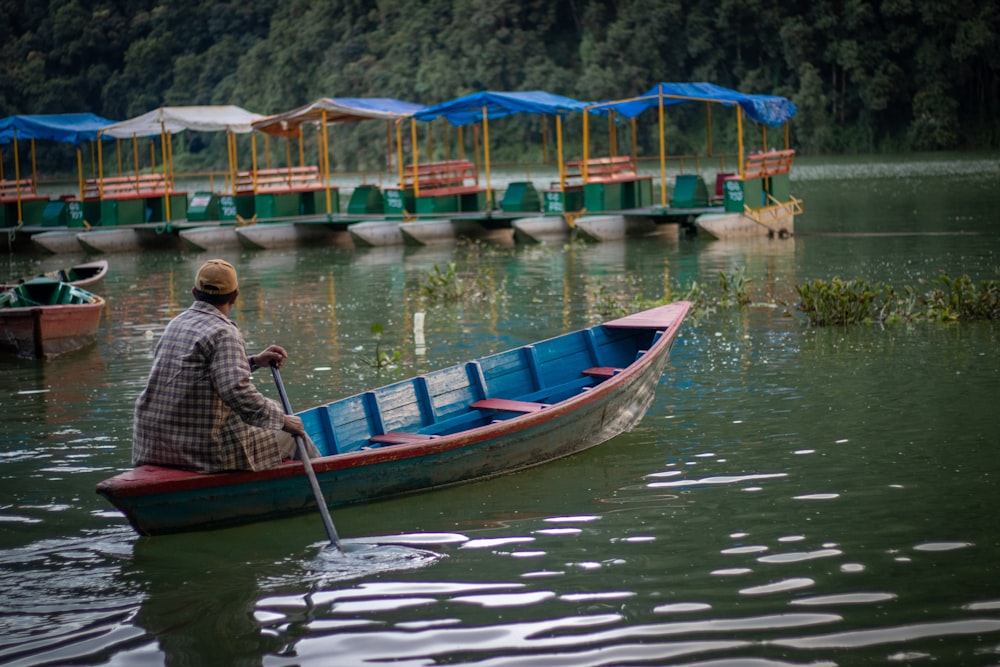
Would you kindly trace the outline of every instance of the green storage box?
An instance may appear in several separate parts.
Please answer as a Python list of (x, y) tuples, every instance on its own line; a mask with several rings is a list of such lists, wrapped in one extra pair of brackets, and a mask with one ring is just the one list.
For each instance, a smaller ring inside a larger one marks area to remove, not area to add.
[(584, 208), (589, 212), (617, 211), (623, 209), (623, 183), (618, 182), (604, 183), (597, 182), (584, 184)]
[(352, 193), (348, 203), (348, 214), (352, 215), (379, 214), (383, 213), (385, 209), (384, 199), (381, 190), (375, 185), (366, 184), (357, 186)]
[(503, 198), (500, 204), (500, 208), (506, 212), (536, 212), (540, 211), (541, 205), (541, 201), (532, 182), (513, 182), (508, 185)]
[(708, 206), (708, 192), (704, 180), (700, 175), (692, 174), (681, 174), (676, 177), (671, 203), (671, 207), (678, 208), (695, 208)]

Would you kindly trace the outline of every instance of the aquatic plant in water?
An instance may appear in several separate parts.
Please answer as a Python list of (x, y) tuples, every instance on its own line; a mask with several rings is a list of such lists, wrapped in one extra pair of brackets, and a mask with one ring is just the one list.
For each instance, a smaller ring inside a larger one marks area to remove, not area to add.
[(890, 286), (880, 283), (871, 284), (863, 280), (844, 280), (837, 278), (827, 281), (818, 279), (795, 287), (800, 299), (796, 306), (806, 317), (810, 325), (816, 326), (866, 323), (879, 325), (923, 321), (935, 321), (939, 322), (1000, 319), (1000, 268), (997, 279), (983, 280), (977, 285), (967, 274), (954, 279), (943, 272), (931, 282), (932, 289), (923, 293), (908, 285), (897, 291)]

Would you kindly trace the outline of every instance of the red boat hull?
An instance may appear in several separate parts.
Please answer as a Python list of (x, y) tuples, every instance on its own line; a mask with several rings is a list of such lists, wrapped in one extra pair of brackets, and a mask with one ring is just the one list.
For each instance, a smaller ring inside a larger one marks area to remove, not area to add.
[(95, 341), (105, 301), (101, 299), (92, 303), (80, 304), (10, 308), (0, 309), (0, 351), (23, 358), (46, 359), (81, 348)]

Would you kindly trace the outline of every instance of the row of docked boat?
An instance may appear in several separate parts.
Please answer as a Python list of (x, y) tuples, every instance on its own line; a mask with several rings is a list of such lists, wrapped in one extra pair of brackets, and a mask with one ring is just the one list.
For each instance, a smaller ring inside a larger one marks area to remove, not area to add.
[(106, 300), (91, 291), (99, 286), (108, 271), (108, 261), (99, 260), (20, 280), (14, 283), (0, 285), (0, 353), (21, 358), (48, 359), (83, 347), (95, 341)]
[[(0, 183), (0, 227), (7, 227), (11, 249), (31, 248), (52, 252), (113, 252), (178, 245), (205, 250), (238, 244), (259, 248), (318, 243), (368, 245), (425, 244), (469, 238), (529, 243), (563, 239), (577, 233), (594, 240), (660, 233), (677, 234), (680, 228), (716, 237), (791, 235), (802, 203), (789, 192), (789, 175), (794, 155), (786, 137), (784, 149), (768, 148), (766, 128), (786, 126), (796, 109), (786, 98), (747, 94), (706, 83), (661, 83), (637, 98), (598, 103), (582, 102), (544, 92), (480, 92), (430, 107), (389, 99), (326, 98), (267, 118), (236, 107), (165, 107), (120, 123), (91, 118), (14, 117), (0, 120), (0, 143), (39, 138), (78, 142), (83, 136), (96, 139), (99, 168), (93, 178), (80, 177), (79, 192), (50, 198), (37, 193), (37, 184), (15, 172), (15, 180)], [(553, 117), (560, 137), (563, 119), (573, 113), (583, 117), (584, 153), (578, 159), (564, 160), (561, 147), (545, 176), (497, 183), (489, 158), (489, 125), (522, 113)], [(727, 169), (722, 158), (715, 172), (701, 174), (698, 160), (692, 174), (681, 165), (668, 179), (662, 120), (664, 112), (681, 103), (717, 104), (734, 109), (740, 140)], [(187, 192), (174, 177), (170, 136), (183, 131), (250, 133), (254, 141), (252, 168), (240, 171), (232, 149), (223, 187), (217, 190)], [(326, 128), (338, 122), (384, 120), (389, 128), (387, 154), (394, 156), (375, 184), (340, 185), (329, 167)], [(609, 139), (609, 155), (589, 155), (589, 116), (630, 121), (635, 136), (635, 119), (651, 109), (660, 109), (660, 160), (617, 153), (617, 139)], [(415, 123), (442, 119), (461, 135), (462, 127), (475, 126), (477, 139), (475, 157), (427, 161), (420, 156)], [(106, 139), (122, 141), (142, 136), (159, 139), (162, 155), (158, 169), (106, 177), (100, 148)], [(301, 164), (274, 168), (257, 164), (256, 135), (298, 138)], [(305, 165), (301, 148), (304, 127), (318, 127), (319, 165)], [(743, 141), (745, 117), (763, 128), (763, 151), (744, 151)], [(411, 123), (409, 143), (401, 137), (404, 120)], [(403, 157), (403, 145), (412, 147), (408, 163)]]

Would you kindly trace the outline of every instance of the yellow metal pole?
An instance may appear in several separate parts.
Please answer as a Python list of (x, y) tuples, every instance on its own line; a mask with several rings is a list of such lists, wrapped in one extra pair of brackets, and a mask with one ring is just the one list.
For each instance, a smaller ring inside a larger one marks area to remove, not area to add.
[(665, 140), (664, 115), (663, 93), (662, 86), (659, 90), (658, 116), (659, 134), (660, 169), (661, 201), (661, 207), (665, 209), (667, 207), (666, 192), (666, 163)]
[[(122, 154), (122, 147), (120, 138), (116, 138), (115, 141), (116, 148), (117, 166), (117, 176), (123, 176), (123, 166), (124, 162)], [(100, 145), (98, 149), (100, 153)], [(92, 172), (93, 170), (93, 163), (92, 165)]]
[(608, 117), (608, 126), (609, 148), (609, 156), (613, 157), (617, 155), (617, 137), (616, 126), (614, 120), (614, 112), (609, 110)]
[(548, 164), (548, 123), (546, 117), (542, 115), (542, 138), (543, 156), (542, 160), (543, 164)]
[(251, 133), (252, 165), (252, 177), (251, 181), (253, 194), (257, 195), (257, 156), (256, 137), (256, 133)]
[(490, 165), (488, 119), (487, 107), (483, 106), (482, 110), (483, 116), (484, 137), (483, 141), (484, 147), (484, 156), (486, 179), (487, 210), (492, 210), (492, 195), (490, 186), (491, 180)]
[(20, 190), (20, 177), (19, 150), (16, 126), (13, 130), (14, 155), (15, 177), (15, 184), (17, 203), (17, 215), (19, 224), (23, 222), (22, 213), (22, 208)]
[[(99, 134), (97, 145), (97, 171), (96, 175), (98, 184), (98, 191), (99, 199), (102, 198), (103, 153), (102, 142)], [(83, 197), (81, 197), (81, 201), (83, 201)], [(93, 170), (93, 163), (92, 165), (92, 172)]]
[(37, 169), (36, 158), (35, 139), (32, 137), (30, 146), (31, 148), (32, 176), (32, 193), (37, 195)]
[(415, 119), (411, 118), (411, 149), (412, 157), (411, 159), (413, 184), (415, 197), (419, 196), (418, 167), (419, 153), (417, 142), (417, 132)]
[(638, 161), (637, 138), (637, 122), (635, 117), (633, 117), (630, 122), (631, 136), (631, 150), (633, 162), (638, 170)]
[(265, 166), (266, 169), (270, 169), (271, 167), (269, 145), (269, 135), (265, 133), (263, 136), (264, 140)]
[[(85, 192), (85, 188), (83, 172), (82, 151), (79, 145), (77, 145), (76, 150), (77, 154), (78, 172), (78, 177), (79, 199), (81, 203), (84, 201)], [(100, 141), (100, 135), (98, 135), (98, 141)]]
[(322, 110), (322, 136), (323, 156), (322, 160), (323, 166), (327, 215), (332, 214), (332, 199), (330, 187), (330, 164), (329, 159), (328, 136), (327, 113), (326, 109)]
[(480, 152), (479, 139), (480, 125), (474, 125), (474, 158), (475, 172), (477, 175), (477, 184), (478, 182), (478, 174), (480, 166)]
[(739, 105), (736, 106), (737, 114), (738, 146), (738, 161), (740, 178), (743, 179), (745, 175), (744, 155), (743, 136), (742, 109)]
[(707, 141), (707, 154), (710, 158), (713, 152), (712, 143), (712, 135), (711, 112), (711, 103), (706, 101), (705, 103), (706, 113)]
[(405, 183), (404, 178), (404, 170), (402, 146), (402, 136), (401, 131), (402, 119), (396, 119), (396, 139), (397, 161), (397, 167), (399, 175), (399, 187), (402, 192), (404, 188)]
[(304, 161), (304, 147), (303, 136), (302, 123), (298, 127), (297, 136), (298, 140), (299, 160), (299, 166), (305, 166)]
[(763, 152), (767, 152), (768, 148), (767, 135), (767, 129), (766, 125), (762, 125), (762, 135), (763, 149), (762, 147)]
[(583, 150), (581, 171), (583, 183), (587, 183), (587, 161), (589, 158), (589, 128), (588, 113), (584, 112), (583, 117)]
[(293, 165), (291, 155), (291, 137), (286, 135), (286, 165), (289, 170), (289, 174)]
[(165, 220), (167, 221), (171, 220), (170, 203), (170, 198), (171, 184), (168, 155), (169, 153), (168, 143), (171, 135), (166, 132), (164, 125), (161, 120), (161, 151), (163, 163), (163, 170), (165, 182), (164, 204)]
[(465, 150), (463, 129), (462, 125), (457, 128), (458, 159), (464, 159), (465, 155), (464, 149)]
[(556, 119), (557, 147), (558, 156), (557, 155), (560, 184), (560, 190), (565, 192), (565, 173), (563, 151), (562, 129), (561, 116), (557, 114)]
[(227, 152), (228, 170), (227, 179), (231, 184), (231, 192), (235, 197), (235, 178), (233, 152), (233, 138), (234, 134), (228, 127), (226, 132), (227, 148)]
[(790, 150), (790, 143), (789, 124), (787, 120), (784, 124), (784, 132), (785, 146), (785, 150)]

